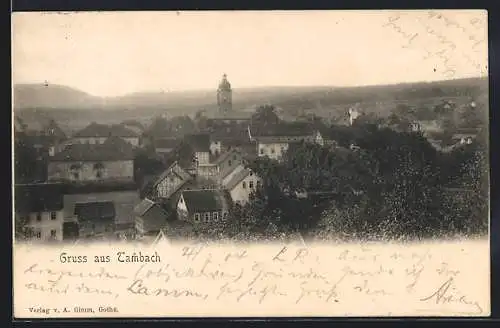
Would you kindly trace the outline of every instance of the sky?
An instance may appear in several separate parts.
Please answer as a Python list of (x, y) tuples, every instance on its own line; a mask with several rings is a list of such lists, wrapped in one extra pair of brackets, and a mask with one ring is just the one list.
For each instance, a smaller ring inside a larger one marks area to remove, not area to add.
[(132, 92), (201, 89), (215, 89), (225, 72), (234, 88), (266, 86), (355, 86), (487, 76), (487, 13), (480, 10), (456, 10), (449, 11), (275, 11), (261, 12), (250, 11), (176, 12), (146, 12), (14, 13), (12, 20), (12, 49), (13, 83), (46, 83), (66, 85), (97, 96), (117, 96)]

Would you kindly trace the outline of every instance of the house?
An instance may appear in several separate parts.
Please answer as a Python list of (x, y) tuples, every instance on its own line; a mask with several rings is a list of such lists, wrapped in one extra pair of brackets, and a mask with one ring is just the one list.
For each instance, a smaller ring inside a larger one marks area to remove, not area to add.
[(226, 218), (229, 207), (229, 203), (223, 191), (215, 189), (209, 190), (187, 190), (183, 191), (177, 205), (177, 214), (179, 220), (190, 222), (195, 225), (203, 223), (204, 224), (216, 223)]
[(223, 186), (229, 193), (234, 204), (243, 205), (249, 201), (250, 194), (256, 190), (262, 183), (262, 179), (255, 175), (250, 169), (246, 168), (241, 164), (223, 179)]
[(478, 133), (478, 129), (460, 129), (456, 132), (458, 133), (453, 134), (452, 139), (453, 140), (455, 145), (465, 145), (472, 144), (473, 142), (476, 138)]
[(209, 134), (194, 134), (190, 135), (186, 135), (184, 139), (187, 144), (191, 147), (194, 153), (195, 159), (197, 165), (205, 165), (210, 163), (210, 138)]
[(156, 153), (160, 155), (167, 155), (171, 153), (173, 151), (179, 146), (180, 142), (181, 141), (176, 138), (158, 138), (153, 141), (153, 145)]
[(462, 145), (467, 144), (472, 144), (475, 137), (475, 135), (467, 134), (454, 134), (453, 136), (453, 140)]
[(363, 114), (356, 108), (351, 107), (351, 108), (348, 109), (348, 113), (349, 125), (351, 126), (353, 125), (355, 120)]
[(314, 142), (322, 146), (335, 146), (339, 144), (336, 140), (336, 133), (333, 129), (329, 128), (318, 128), (314, 133)]
[(89, 183), (85, 185), (69, 185), (64, 195), (64, 217), (66, 222), (76, 222), (78, 225), (78, 233), (79, 237), (114, 236), (116, 232), (133, 229), (135, 222), (134, 208), (140, 203), (139, 193), (135, 185), (131, 183), (127, 185), (106, 183), (102, 184)]
[(249, 126), (248, 131), (250, 140), (256, 142), (258, 156), (266, 156), (272, 159), (279, 160), (288, 149), (290, 143), (304, 142), (315, 142), (316, 137), (315, 132), (311, 125), (307, 123), (302, 122), (282, 123), (263, 126)]
[(129, 182), (134, 180), (134, 152), (132, 146), (119, 137), (110, 137), (101, 144), (77, 144), (69, 145), (62, 151), (49, 158), (48, 171), (48, 177), (49, 181), (66, 181), (71, 182), (94, 181), (116, 181)]
[(135, 229), (138, 236), (150, 235), (159, 233), (166, 226), (169, 215), (165, 209), (159, 204), (147, 198), (146, 198), (134, 208), (135, 218)]
[(41, 183), (39, 184), (30, 184), (16, 185), (14, 200), (16, 224), (22, 225), (22, 227), (16, 227), (16, 231), (23, 231), (25, 236), (17, 236), (25, 239), (44, 242), (49, 241), (59, 241), (63, 240), (64, 207), (63, 202), (64, 185), (52, 183)]
[(231, 125), (226, 125), (213, 128), (213, 131), (210, 131), (210, 147), (211, 155), (216, 158), (221, 154), (231, 149), (248, 143), (249, 139), (246, 125), (238, 124), (233, 124)]
[(72, 138), (72, 143), (81, 144), (101, 144), (105, 142), (108, 138), (113, 137), (117, 137), (121, 138), (130, 144), (135, 147), (139, 146), (140, 136), (139, 134), (135, 132), (121, 124), (109, 125), (103, 124), (99, 124), (94, 122), (89, 125), (83, 129), (75, 133)]
[(231, 150), (224, 153), (215, 160), (214, 163), (217, 167), (218, 181), (220, 184), (224, 178), (233, 171), (244, 162), (243, 152), (236, 148)]
[(178, 162), (174, 162), (171, 166), (166, 169), (156, 180), (152, 186), (152, 194), (154, 199), (160, 199), (167, 200), (185, 184), (193, 179), (193, 176), (180, 166)]
[(427, 137), (433, 135), (441, 133), (443, 130), (440, 124), (437, 120), (418, 120), (420, 121), (411, 122), (410, 125), (410, 131), (415, 132), (419, 132), (423, 133), (423, 135)]

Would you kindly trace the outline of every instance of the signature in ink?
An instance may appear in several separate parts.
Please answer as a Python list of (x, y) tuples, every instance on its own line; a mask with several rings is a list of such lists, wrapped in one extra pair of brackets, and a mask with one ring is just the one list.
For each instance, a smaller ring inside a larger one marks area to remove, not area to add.
[(435, 304), (449, 304), (453, 303), (462, 304), (474, 307), (477, 311), (478, 314), (483, 313), (482, 307), (475, 301), (468, 299), (466, 295), (461, 294), (458, 290), (454, 285), (454, 279), (455, 278), (451, 277), (443, 283), (437, 290), (430, 295), (419, 300), (425, 302), (435, 302)]

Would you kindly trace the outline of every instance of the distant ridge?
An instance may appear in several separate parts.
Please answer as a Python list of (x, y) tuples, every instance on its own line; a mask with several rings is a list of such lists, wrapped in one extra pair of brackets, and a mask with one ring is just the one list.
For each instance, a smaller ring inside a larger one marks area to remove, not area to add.
[[(201, 109), (215, 109), (215, 90), (174, 91), (170, 92), (138, 92), (116, 97), (98, 97), (67, 86), (54, 84), (15, 84), (14, 89), (14, 109), (47, 109), (82, 110), (135, 109), (140, 108), (169, 110), (183, 108), (196, 110)], [(407, 93), (416, 88), (421, 90), (414, 95), (419, 98), (424, 93), (430, 93), (425, 89), (439, 88), (443, 87), (452, 91), (456, 89), (460, 92), (475, 88), (488, 89), (488, 78), (469, 78), (431, 82), (404, 83), (391, 85), (363, 86), (355, 87), (317, 86), (278, 86), (247, 88), (234, 88), (233, 100), (235, 105), (244, 108), (266, 102), (278, 103), (286, 97), (287, 101), (302, 100), (309, 95), (320, 96), (320, 98), (336, 98), (339, 103), (346, 103), (354, 102), (359, 98), (374, 97), (374, 100), (392, 99), (402, 92)]]

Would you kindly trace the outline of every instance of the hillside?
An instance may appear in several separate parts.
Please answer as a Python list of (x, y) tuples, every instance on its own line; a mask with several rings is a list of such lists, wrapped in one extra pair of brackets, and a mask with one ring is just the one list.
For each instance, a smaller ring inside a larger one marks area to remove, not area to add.
[[(119, 97), (97, 97), (66, 86), (50, 85), (22, 84), (14, 86), (14, 107), (17, 114), (28, 122), (50, 117), (55, 119), (68, 130), (78, 129), (92, 121), (113, 122), (134, 119), (146, 123), (156, 116), (165, 114), (169, 116), (192, 115), (197, 111), (203, 109), (210, 112), (216, 110), (215, 90), (204, 90), (177, 92), (148, 92), (134, 93)], [(350, 106), (358, 105), (368, 112), (372, 111), (382, 114), (388, 113), (397, 103), (406, 103), (418, 106), (436, 102), (442, 99), (454, 99), (458, 103), (469, 101), (472, 98), (487, 97), (488, 82), (486, 78), (473, 78), (424, 83), (411, 83), (392, 85), (353, 87), (330, 87), (326, 86), (290, 87), (235, 88), (233, 92), (233, 106), (235, 110), (244, 110), (260, 104), (271, 103), (279, 107), (285, 112), (293, 115), (303, 111), (316, 112), (324, 116), (336, 116)]]

